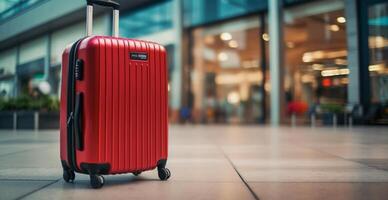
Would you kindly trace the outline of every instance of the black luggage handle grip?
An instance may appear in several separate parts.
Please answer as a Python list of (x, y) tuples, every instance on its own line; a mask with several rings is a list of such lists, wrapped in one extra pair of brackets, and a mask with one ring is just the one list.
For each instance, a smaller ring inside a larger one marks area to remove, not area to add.
[(114, 1), (110, 0), (105, 0), (107, 1), (101, 0), (87, 0), (87, 5), (98, 5), (106, 7), (110, 7), (115, 10), (119, 10), (120, 6), (120, 4)]
[(83, 100), (83, 94), (81, 93), (77, 93), (75, 101), (74, 121), (75, 137), (76, 148), (79, 150), (83, 150), (83, 136), (82, 129), (83, 131), (82, 122), (82, 118)]

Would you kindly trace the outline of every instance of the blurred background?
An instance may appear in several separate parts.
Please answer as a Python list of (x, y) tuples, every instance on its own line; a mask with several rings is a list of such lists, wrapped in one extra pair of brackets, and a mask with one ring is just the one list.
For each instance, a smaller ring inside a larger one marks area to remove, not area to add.
[[(155, 41), (164, 45), (168, 51), (169, 77), (169, 113), (171, 123), (236, 124), (277, 124), (322, 126), (327, 125), (388, 125), (388, 2), (383, 0), (290, 0), (276, 1), (274, 8), (268, 0), (147, 0), (123, 1), (120, 14), (120, 36)], [(85, 0), (0, 0), (0, 128), (23, 128), (32, 129), (57, 128), (59, 119), (58, 109), (60, 90), (62, 52), (66, 46), (85, 35)], [(94, 34), (111, 35), (111, 13), (107, 10), (95, 8)], [(280, 41), (276, 47), (271, 56), (270, 47)], [(271, 18), (269, 13), (276, 13), (279, 18)], [(275, 83), (283, 87), (270, 87)], [(271, 68), (279, 69), (272, 74)]]

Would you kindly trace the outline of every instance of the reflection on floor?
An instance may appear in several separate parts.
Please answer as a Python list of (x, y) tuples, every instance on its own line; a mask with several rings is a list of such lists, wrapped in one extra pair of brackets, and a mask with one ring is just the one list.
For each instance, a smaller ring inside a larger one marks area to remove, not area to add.
[(168, 166), (172, 172), (172, 176), (168, 182), (160, 182), (155, 171), (146, 172), (138, 177), (127, 175), (105, 176), (106, 182), (104, 188), (97, 190), (90, 189), (88, 176), (77, 174), (75, 184), (65, 183), (61, 178), (62, 172), (59, 160), (58, 131), (31, 132), (27, 131), (0, 131), (0, 199), (13, 199), (17, 198), (34, 199), (237, 199), (241, 200), (246, 199), (382, 199), (388, 197), (388, 127), (335, 128), (279, 128), (248, 126), (171, 126), (169, 159)]

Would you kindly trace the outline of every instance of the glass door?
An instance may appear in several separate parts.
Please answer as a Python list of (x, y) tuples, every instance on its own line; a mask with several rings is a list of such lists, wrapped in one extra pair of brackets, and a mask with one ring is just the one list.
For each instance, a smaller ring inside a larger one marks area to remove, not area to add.
[(370, 123), (377, 124), (388, 124), (388, 2), (385, 0), (369, 0), (367, 1), (360, 1), (360, 14), (360, 27), (359, 31), (360, 35), (360, 70), (361, 86), (360, 84), (361, 94), (360, 99), (367, 118)]
[(373, 104), (388, 104), (388, 2), (382, 2), (373, 4), (368, 7), (368, 36), (369, 58), (369, 65), (368, 67), (370, 79), (370, 102)]
[(261, 27), (258, 16), (251, 17), (206, 27), (200, 27), (193, 30), (193, 68), (191, 71), (191, 91), (193, 91), (193, 100), (194, 120), (198, 122), (211, 123), (258, 123), (262, 117), (264, 112), (261, 105), (264, 100), (264, 95), (261, 89), (264, 77), (261, 68), (262, 59), (261, 54), (260, 39)]

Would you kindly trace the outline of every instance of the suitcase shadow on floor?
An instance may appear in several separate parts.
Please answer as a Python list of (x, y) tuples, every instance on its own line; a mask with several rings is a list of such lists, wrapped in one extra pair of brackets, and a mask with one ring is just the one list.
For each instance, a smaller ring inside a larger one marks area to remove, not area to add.
[[(140, 176), (135, 176), (131, 174), (125, 174), (121, 175), (106, 175), (104, 176), (105, 180), (104, 186), (100, 189), (104, 189), (119, 186), (133, 186), (138, 185), (143, 183), (156, 182), (164, 182), (159, 179), (160, 178), (155, 177), (155, 178), (149, 176), (145, 176), (139, 175)], [(89, 177), (85, 175), (82, 175), (82, 177), (78, 176), (73, 183), (66, 183), (62, 178), (59, 182), (63, 183), (58, 186), (64, 189), (92, 189), (90, 182)]]

